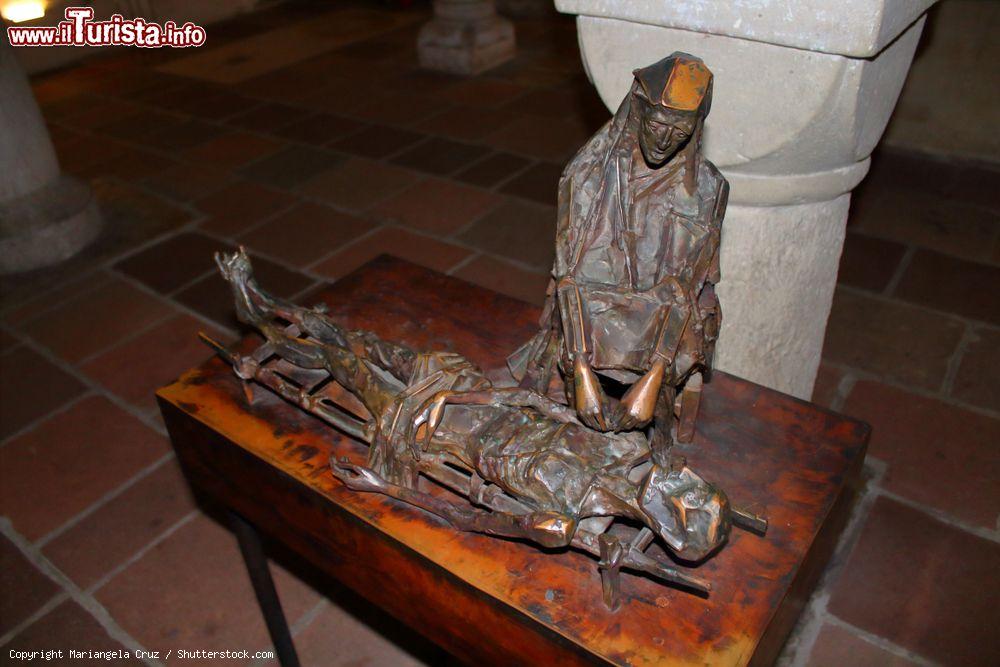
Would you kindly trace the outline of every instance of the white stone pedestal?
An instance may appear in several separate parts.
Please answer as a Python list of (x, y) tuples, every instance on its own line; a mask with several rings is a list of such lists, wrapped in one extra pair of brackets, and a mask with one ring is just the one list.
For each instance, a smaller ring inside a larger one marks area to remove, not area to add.
[(805, 399), (810, 397), (818, 367), (844, 236), (850, 193), (868, 171), (870, 154), (881, 137), (904, 82), (923, 24), (922, 15), (934, 0), (912, 0), (903, 4), (886, 0), (762, 0), (746, 3), (717, 0), (641, 3), (618, 0), (555, 0), (559, 11), (576, 14), (582, 56), (592, 82), (609, 108), (615, 109), (631, 85), (631, 71), (679, 50), (701, 57), (715, 75), (712, 111), (705, 126), (704, 151), (731, 183), (730, 201), (723, 229), (720, 295), (724, 321), (715, 361), (718, 368)]
[(421, 67), (459, 74), (474, 75), (497, 66), (513, 58), (515, 51), (514, 27), (511, 22), (497, 15), (493, 0), (434, 0), (434, 18), (422, 28), (418, 37), (418, 56)]
[(52, 264), (69, 258), (95, 238), (102, 226), (90, 189), (82, 183), (61, 173), (51, 141), (23, 72), (4, 36), (0, 41), (0, 273), (19, 272)]

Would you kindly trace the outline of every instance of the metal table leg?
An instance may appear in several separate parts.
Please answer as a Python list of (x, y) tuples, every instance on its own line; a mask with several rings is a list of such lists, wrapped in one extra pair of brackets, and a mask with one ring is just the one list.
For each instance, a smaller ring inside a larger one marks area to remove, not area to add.
[(231, 512), (232, 524), (260, 607), (279, 661), (282, 667), (299, 667), (300, 665), (286, 620), (270, 572), (259, 535), (255, 527), (240, 515)]

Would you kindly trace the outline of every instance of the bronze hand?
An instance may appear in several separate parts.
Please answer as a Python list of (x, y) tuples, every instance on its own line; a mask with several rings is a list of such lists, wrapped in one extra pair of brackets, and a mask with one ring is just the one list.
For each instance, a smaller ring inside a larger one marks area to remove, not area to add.
[(575, 407), (581, 421), (590, 428), (601, 431), (608, 431), (603, 413), (603, 403), (604, 397), (598, 379), (583, 355), (577, 355), (574, 363)]
[(642, 427), (653, 418), (656, 403), (665, 373), (665, 362), (661, 359), (657, 358), (648, 372), (632, 385), (625, 394), (620, 402), (616, 416), (617, 430), (631, 430)]

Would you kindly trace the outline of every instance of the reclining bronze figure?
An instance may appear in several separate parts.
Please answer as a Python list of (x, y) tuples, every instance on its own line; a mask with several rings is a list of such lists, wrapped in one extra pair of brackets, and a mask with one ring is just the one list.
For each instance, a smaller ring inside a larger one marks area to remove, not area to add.
[[(618, 606), (620, 567), (643, 572), (662, 581), (706, 592), (710, 583), (678, 569), (671, 559), (646, 552), (656, 538), (679, 560), (695, 562), (706, 558), (726, 541), (732, 524), (763, 532), (766, 521), (731, 505), (725, 493), (682, 464), (668, 470), (650, 459), (649, 445), (640, 432), (612, 433), (592, 430), (580, 423), (574, 411), (528, 388), (495, 386), (478, 367), (454, 352), (420, 352), (363, 331), (346, 330), (317, 309), (306, 309), (267, 294), (255, 282), (248, 257), (242, 252), (215, 257), (221, 272), (234, 291), (239, 320), (261, 332), (267, 341), (250, 355), (239, 355), (206, 338), (245, 383), (247, 398), (253, 400), (252, 382), (259, 383), (370, 446), (366, 466), (331, 460), (332, 473), (351, 489), (386, 494), (437, 515), (458, 529), (529, 540), (548, 548), (575, 547), (600, 558), (606, 605)], [(360, 401), (366, 418), (359, 418), (311, 387), (325, 386), (329, 378)], [(618, 518), (640, 526), (627, 540), (610, 528)], [(447, 494), (420, 480), (423, 475), (459, 495)], [(324, 376), (307, 383), (291, 379), (305, 372)]]
[(710, 367), (722, 316), (714, 287), (719, 279), (719, 243), (729, 186), (718, 170), (701, 155), (702, 130), (712, 100), (712, 74), (699, 58), (678, 52), (652, 65), (635, 71), (632, 88), (611, 120), (578, 152), (563, 172), (559, 185), (555, 265), (539, 333), (509, 359), (510, 370), (521, 385), (572, 405), (584, 424), (601, 432), (641, 429), (652, 421), (651, 447), (654, 462), (666, 468), (676, 414), (678, 441), (691, 441), (704, 374)]

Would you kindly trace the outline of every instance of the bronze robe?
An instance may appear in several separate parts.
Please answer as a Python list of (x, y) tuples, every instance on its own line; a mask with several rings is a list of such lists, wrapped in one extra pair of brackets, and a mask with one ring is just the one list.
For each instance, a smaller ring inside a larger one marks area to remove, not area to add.
[(655, 354), (667, 361), (666, 385), (677, 386), (693, 371), (710, 365), (721, 317), (714, 286), (719, 279), (718, 250), (729, 185), (714, 166), (700, 156), (701, 121), (687, 145), (660, 168), (649, 168), (638, 149), (639, 103), (635, 105), (637, 82), (614, 116), (574, 157), (560, 179), (555, 266), (538, 334), (508, 359), (509, 369), (522, 386), (550, 394), (557, 371), (571, 382), (573, 353), (586, 353), (595, 372), (621, 382), (632, 383), (650, 368)]

